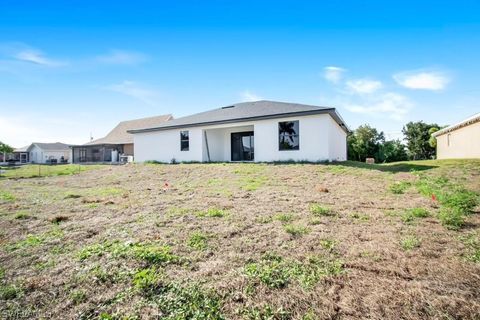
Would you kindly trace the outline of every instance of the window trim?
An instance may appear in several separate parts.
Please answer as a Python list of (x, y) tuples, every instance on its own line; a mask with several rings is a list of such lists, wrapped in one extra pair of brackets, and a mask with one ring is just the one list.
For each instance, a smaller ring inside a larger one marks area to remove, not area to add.
[[(181, 130), (180, 133), (180, 151), (189, 151), (189, 130)], [(182, 137), (182, 133), (184, 134), (186, 131), (187, 139), (183, 139)], [(187, 147), (185, 148), (182, 147), (182, 143), (185, 142), (187, 143)]]
[[(299, 135), (300, 129), (300, 121), (298, 120), (289, 120), (285, 121), (279, 121), (277, 125), (278, 129), (278, 151), (299, 151), (300, 149), (300, 133)], [(298, 141), (298, 146), (297, 148), (287, 149), (282, 149), (280, 141), (281, 137), (280, 128), (280, 123), (285, 123), (288, 122), (298, 122), (298, 131), (296, 134), (288, 135), (289, 136), (297, 137)]]

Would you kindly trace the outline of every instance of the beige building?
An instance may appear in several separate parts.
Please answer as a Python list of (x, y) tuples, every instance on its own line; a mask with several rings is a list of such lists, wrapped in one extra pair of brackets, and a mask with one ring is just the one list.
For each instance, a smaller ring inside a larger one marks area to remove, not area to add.
[(480, 112), (467, 119), (459, 123), (450, 126), (438, 131), (433, 134), (437, 141), (437, 158), (440, 159), (480, 158)]

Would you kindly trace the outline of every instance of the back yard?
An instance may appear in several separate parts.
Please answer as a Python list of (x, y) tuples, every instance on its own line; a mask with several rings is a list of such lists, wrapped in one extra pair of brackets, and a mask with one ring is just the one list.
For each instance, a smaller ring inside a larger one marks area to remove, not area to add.
[(480, 161), (427, 161), (368, 166), (349, 162), (335, 165), (293, 164), (204, 164), (100, 166), (49, 177), (35, 177), (15, 179), (15, 174), (0, 180), (0, 318), (111, 319), (382, 319), (478, 319), (480, 312), (480, 217), (478, 203), (480, 188)]

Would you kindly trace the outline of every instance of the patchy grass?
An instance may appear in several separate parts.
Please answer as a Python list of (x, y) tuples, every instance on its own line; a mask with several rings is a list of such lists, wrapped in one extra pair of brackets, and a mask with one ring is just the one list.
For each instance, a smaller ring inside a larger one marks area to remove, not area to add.
[(425, 218), (429, 216), (430, 215), (429, 211), (423, 208), (413, 208), (405, 211), (402, 215), (402, 220), (405, 222), (411, 222), (419, 218)]
[(192, 233), (188, 239), (187, 244), (190, 247), (197, 250), (205, 250), (208, 246), (208, 236), (205, 234), (201, 232), (197, 231), (197, 232)]
[(309, 232), (309, 228), (306, 227), (301, 225), (287, 224), (288, 225), (284, 225), (284, 230), (289, 234), (295, 237), (299, 237), (308, 233)]
[[(15, 315), (22, 313), (26, 318), (71, 319), (303, 319), (475, 319), (480, 302), (478, 270), (480, 254), (478, 232), (480, 218), (477, 196), (479, 192), (480, 160), (465, 161), (422, 161), (369, 165), (352, 162), (328, 164), (291, 163), (267, 164), (233, 163), (105, 166), (70, 176), (52, 176), (39, 179), (0, 179), (0, 190), (14, 196), (14, 200), (0, 199), (0, 314)], [(398, 180), (404, 193), (394, 193), (389, 187)], [(25, 219), (13, 219), (21, 211), (32, 217)]]
[(0, 190), (0, 200), (7, 202), (11, 202), (16, 200), (15, 196), (9, 192)]
[(273, 219), (282, 222), (287, 223), (292, 221), (296, 218), (295, 217), (293, 214), (289, 213), (279, 213), (275, 215), (274, 215)]
[(403, 238), (402, 238), (400, 243), (402, 248), (407, 251), (420, 247), (421, 241), (414, 235), (410, 235)]
[(317, 284), (320, 279), (329, 276), (334, 276), (340, 274), (343, 269), (341, 261), (334, 259), (330, 259), (323, 257), (313, 256), (309, 257), (304, 261), (286, 260), (282, 257), (272, 253), (263, 256), (259, 262), (250, 263), (245, 266), (244, 271), (248, 278), (255, 282), (260, 283), (270, 288), (277, 289), (287, 287), (291, 282), (296, 282), (304, 288), (311, 288)]
[(438, 217), (442, 225), (443, 225), (447, 228), (453, 230), (459, 230), (465, 223), (465, 218), (466, 220), (464, 213), (461, 209), (455, 208), (443, 207), (445, 208), (441, 208)]
[(472, 262), (476, 263), (480, 263), (480, 232), (476, 231), (478, 232), (472, 232), (466, 235), (459, 238), (462, 241), (466, 248), (466, 252), (465, 255), (466, 259)]
[(22, 178), (48, 177), (53, 176), (64, 176), (77, 174), (83, 172), (98, 169), (103, 167), (100, 165), (79, 165), (75, 164), (57, 165), (36, 165), (32, 164), (30, 165), (24, 165), (20, 167), (12, 168), (6, 171), (0, 175), (0, 179), (3, 178), (11, 178), (15, 179)]
[(221, 218), (227, 215), (227, 211), (217, 208), (210, 208), (205, 211), (199, 211), (195, 214), (199, 217), (210, 217)]
[(389, 190), (394, 194), (404, 194), (407, 189), (411, 186), (411, 183), (406, 181), (399, 181), (395, 182), (389, 186)]
[(330, 216), (334, 215), (334, 214), (330, 208), (323, 206), (319, 204), (311, 204), (309, 208), (310, 211), (313, 215), (318, 216)]
[(27, 211), (19, 211), (15, 214), (14, 218), (18, 220), (23, 220), (31, 218), (31, 216), (29, 215)]

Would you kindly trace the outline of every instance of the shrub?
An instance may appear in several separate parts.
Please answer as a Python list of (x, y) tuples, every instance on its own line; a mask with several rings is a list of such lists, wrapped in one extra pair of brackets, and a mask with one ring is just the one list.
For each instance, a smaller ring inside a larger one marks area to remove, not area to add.
[(309, 208), (310, 212), (314, 215), (319, 216), (328, 216), (333, 215), (330, 209), (331, 208), (324, 207), (318, 204), (311, 204)]
[(420, 241), (416, 236), (412, 235), (406, 237), (401, 240), (401, 245), (404, 250), (411, 250), (420, 246)]
[(200, 232), (195, 232), (193, 233), (192, 233), (187, 242), (187, 245), (192, 248), (199, 250), (204, 250), (207, 248), (208, 244), (208, 236)]

